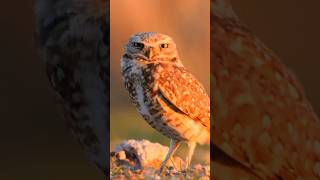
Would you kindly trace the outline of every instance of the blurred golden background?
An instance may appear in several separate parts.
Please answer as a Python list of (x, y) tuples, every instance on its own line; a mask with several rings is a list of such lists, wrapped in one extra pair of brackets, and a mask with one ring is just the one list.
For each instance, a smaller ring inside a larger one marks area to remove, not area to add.
[[(61, 179), (94, 180), (103, 178), (100, 173), (87, 159), (83, 151), (70, 133), (66, 129), (64, 121), (57, 110), (56, 99), (48, 82), (42, 60), (38, 55), (37, 48), (34, 38), (34, 0), (29, 1), (2, 1), (0, 8), (0, 52), (0, 113), (1, 117), (0, 138), (1, 143), (0, 154), (0, 179), (52, 180)], [(320, 115), (320, 86), (318, 82), (320, 62), (319, 46), (320, 38), (319, 9), (320, 1), (280, 0), (259, 1), (255, 0), (233, 0), (234, 8), (240, 17), (260, 39), (276, 52), (288, 66), (292, 68), (301, 81), (316, 112)], [(173, 20), (186, 23), (188, 19), (197, 17), (208, 7), (195, 7), (193, 11), (198, 13), (187, 15), (178, 15), (189, 9), (193, 7), (195, 2), (206, 3), (201, 0), (193, 0), (183, 1), (171, 0), (171, 13), (177, 16), (159, 21), (164, 25), (160, 28), (167, 28), (174, 25)], [(176, 29), (178, 35), (183, 35), (191, 41), (186, 44), (181, 44), (175, 35), (165, 31), (159, 30), (172, 36), (178, 44), (178, 48), (187, 68), (191, 70), (202, 83), (206, 83), (197, 72), (190, 69), (202, 64), (196, 59), (196, 63), (191, 62), (188, 66), (184, 51), (188, 53), (192, 49), (184, 49), (183, 45), (196, 45), (193, 36), (189, 36), (184, 33), (189, 32), (207, 30), (196, 27)], [(135, 110), (131, 110), (135, 117), (131, 120), (139, 123), (148, 130), (153, 131), (137, 114)], [(114, 19), (111, 23), (112, 33), (114, 33), (113, 25), (122, 24), (128, 29), (133, 27), (125, 26), (131, 22)], [(118, 66), (121, 57), (112, 53), (112, 66)], [(120, 51), (123, 44), (131, 33), (123, 34), (121, 42), (117, 43)], [(124, 13), (124, 8), (112, 9), (112, 16), (120, 12)], [(162, 0), (148, 0), (158, 5), (167, 1)], [(136, 10), (130, 10), (131, 14), (127, 17), (138, 16)], [(113, 0), (111, 5), (125, 2), (125, 0)], [(168, 16), (163, 12), (164, 8), (158, 8), (159, 15)], [(114, 72), (120, 68), (112, 68), (112, 78)], [(125, 94), (124, 99), (118, 101), (129, 101)], [(151, 27), (155, 21), (151, 21), (147, 24)], [(122, 90), (120, 84), (117, 88), (111, 90)], [(168, 143), (168, 139), (162, 138), (164, 143)], [(120, 133), (121, 129), (117, 128), (112, 133), (116, 130)], [(113, 44), (111, 50), (116, 50)], [(195, 18), (200, 22), (202, 18)], [(139, 0), (131, 0), (135, 3)], [(146, 20), (149, 16), (144, 15)], [(143, 9), (144, 13), (148, 9)]]
[(232, 0), (234, 9), (240, 18), (259, 39), (263, 42), (278, 55), (283, 62), (292, 70), (300, 81), (304, 88), (307, 96), (313, 106), (316, 113), (320, 116), (320, 86), (318, 82), (320, 62), (319, 48), (320, 36), (320, 27), (319, 18), (320, 14), (319, 9), (320, 5), (320, 1), (312, 1), (304, 2), (297, 0), (283, 0), (279, 1), (275, 0), (264, 1), (248, 0), (236, 1), (238, 0)]
[[(110, 70), (111, 80), (111, 91), (110, 95), (111, 99), (111, 114), (110, 118), (111, 142), (111, 150), (120, 142), (127, 139), (145, 139), (156, 142), (169, 146), (169, 139), (158, 132), (146, 123), (136, 110), (129, 100), (128, 94), (124, 88), (121, 77), (120, 66), (120, 59), (122, 55), (124, 46), (131, 35), (138, 32), (157, 32), (169, 35), (176, 42), (180, 57), (183, 63), (205, 87), (209, 94), (210, 78), (210, 0), (188, 0), (187, 4), (185, 0), (163, 0), (159, 1), (141, 0), (111, 0), (111, 11), (110, 15), (111, 33), (110, 37), (111, 53), (111, 66)], [(209, 146), (198, 146), (194, 158), (195, 162), (209, 162)], [(180, 148), (182, 154), (186, 148)]]

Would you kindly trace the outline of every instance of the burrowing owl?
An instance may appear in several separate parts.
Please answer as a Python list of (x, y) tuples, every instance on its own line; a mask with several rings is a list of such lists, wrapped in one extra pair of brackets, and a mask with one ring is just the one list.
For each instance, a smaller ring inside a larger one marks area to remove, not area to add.
[(214, 175), (218, 179), (320, 179), (320, 123), (297, 80), (274, 53), (268, 48), (242, 24), (234, 12), (228, 0), (212, 0), (211, 15), (211, 30), (212, 34), (211, 38), (212, 67), (211, 71), (213, 92), (215, 121), (213, 133), (213, 142), (216, 148), (213, 154), (214, 158), (214, 167), (216, 171)]
[(51, 84), (53, 88), (61, 98), (61, 102), (64, 108), (65, 116), (69, 126), (75, 136), (87, 153), (92, 161), (107, 175), (109, 163), (107, 159), (109, 157), (108, 153), (108, 147), (109, 135), (108, 131), (109, 119), (108, 109), (109, 101), (109, 78), (108, 73), (109, 69), (108, 24), (106, 0), (95, 1), (81, 0), (39, 0), (37, 3), (37, 27), (41, 49), (45, 60), (47, 73)]
[(134, 34), (129, 40), (125, 48), (125, 51), (122, 57), (121, 62), (122, 73), (125, 87), (128, 91), (132, 101), (136, 106), (139, 112), (150, 125), (164, 135), (171, 139), (169, 150), (160, 168), (160, 173), (165, 166), (167, 161), (174, 153), (182, 141), (187, 141), (189, 149), (186, 161), (186, 168), (190, 163), (196, 143), (204, 144), (210, 142), (210, 100), (203, 87), (190, 72), (188, 72), (181, 62), (174, 42), (169, 36), (152, 32)]

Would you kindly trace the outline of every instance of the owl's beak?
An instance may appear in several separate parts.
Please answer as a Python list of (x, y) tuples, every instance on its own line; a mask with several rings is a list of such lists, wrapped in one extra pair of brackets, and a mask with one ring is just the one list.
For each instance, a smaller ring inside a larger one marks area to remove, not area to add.
[(150, 59), (155, 56), (158, 55), (158, 50), (155, 48), (151, 47), (147, 49), (145, 53), (145, 56), (149, 59)]

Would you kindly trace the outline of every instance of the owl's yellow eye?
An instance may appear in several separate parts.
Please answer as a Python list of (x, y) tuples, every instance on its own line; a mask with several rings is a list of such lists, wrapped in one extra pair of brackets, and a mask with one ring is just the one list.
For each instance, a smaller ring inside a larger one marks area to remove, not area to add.
[(143, 49), (144, 48), (144, 44), (142, 43), (135, 42), (134, 41), (133, 46), (139, 49)]
[(164, 43), (159, 46), (162, 48), (168, 48), (169, 45), (166, 43)]

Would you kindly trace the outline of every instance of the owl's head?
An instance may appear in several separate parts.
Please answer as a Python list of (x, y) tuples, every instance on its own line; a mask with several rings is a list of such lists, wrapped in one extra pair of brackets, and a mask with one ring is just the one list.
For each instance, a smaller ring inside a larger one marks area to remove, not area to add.
[(167, 35), (162, 34), (153, 32), (145, 32), (141, 33), (137, 33), (133, 35), (130, 37), (128, 42), (125, 47), (125, 54), (129, 55), (130, 56), (135, 60), (150, 62), (155, 61), (166, 61), (176, 63), (181, 63), (179, 59), (178, 54), (176, 47), (176, 45), (172, 39), (172, 38)]

